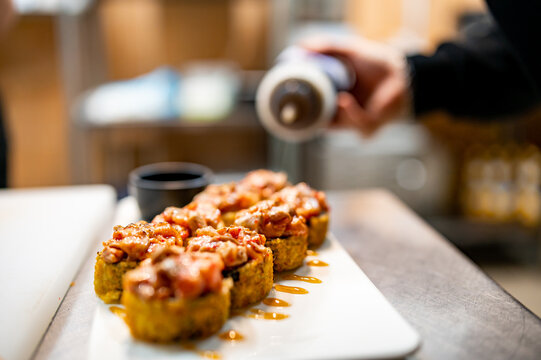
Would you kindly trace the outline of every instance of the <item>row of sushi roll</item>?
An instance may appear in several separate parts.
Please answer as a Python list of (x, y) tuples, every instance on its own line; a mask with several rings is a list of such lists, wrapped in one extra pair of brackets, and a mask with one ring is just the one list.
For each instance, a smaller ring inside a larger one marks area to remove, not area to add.
[(182, 208), (168, 207), (150, 223), (142, 221), (124, 226), (115, 226), (112, 238), (103, 243), (103, 248), (97, 255), (94, 279), (95, 293), (106, 303), (122, 303), (125, 307), (127, 323), (134, 337), (142, 340), (163, 342), (209, 335), (219, 330), (228, 318), (230, 309), (242, 308), (265, 298), (273, 286), (273, 273), (294, 269), (302, 265), (308, 247), (316, 247), (322, 244), (326, 236), (329, 220), (328, 207), (324, 193), (313, 189), (304, 183), (290, 185), (285, 174), (264, 170), (249, 172), (240, 182), (218, 185), (210, 185), (189, 204)]

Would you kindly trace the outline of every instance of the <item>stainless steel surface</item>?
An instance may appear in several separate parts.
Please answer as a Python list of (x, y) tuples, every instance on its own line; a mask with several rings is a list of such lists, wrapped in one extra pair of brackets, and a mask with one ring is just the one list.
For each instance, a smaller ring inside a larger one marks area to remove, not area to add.
[(421, 335), (423, 344), (414, 359), (541, 359), (541, 320), (518, 302), (495, 283), (453, 246), (389, 193), (381, 191), (331, 193), (330, 200), (332, 207), (332, 231), (371, 280), (391, 303)]

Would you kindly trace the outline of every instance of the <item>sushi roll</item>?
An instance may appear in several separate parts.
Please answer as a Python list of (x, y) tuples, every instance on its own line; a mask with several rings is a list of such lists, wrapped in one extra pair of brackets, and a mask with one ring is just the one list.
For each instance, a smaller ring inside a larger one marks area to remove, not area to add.
[(273, 254), (273, 267), (275, 272), (291, 270), (301, 266), (305, 257), (308, 243), (307, 241), (308, 231), (304, 218), (297, 215), (293, 207), (277, 200), (266, 200), (260, 202), (246, 210), (241, 211), (236, 215), (235, 224), (253, 230), (266, 237), (266, 241), (265, 245), (271, 249)]
[(227, 183), (229, 184), (210, 185), (202, 192), (194, 197), (194, 203), (209, 203), (218, 208), (221, 213), (221, 219), (226, 227), (227, 226), (231, 225), (234, 221), (236, 213), (241, 210), (249, 207), (257, 203), (260, 199), (259, 195), (254, 191), (242, 188), (235, 183)]
[(274, 193), (289, 185), (286, 174), (283, 172), (275, 172), (263, 169), (259, 169), (250, 172), (240, 181), (238, 185), (240, 189), (256, 192), (259, 196), (261, 200), (269, 199)]
[(276, 193), (271, 198), (284, 202), (293, 206), (297, 214), (305, 218), (308, 228), (308, 246), (314, 248), (319, 247), (325, 239), (328, 230), (329, 218), (329, 208), (326, 199), (325, 193), (321, 191), (317, 191), (311, 188), (305, 183), (300, 183), (296, 185), (287, 187)]
[(233, 287), (231, 291), (231, 306), (234, 310), (264, 299), (273, 286), (273, 264), (272, 251), (265, 246), (266, 237), (241, 226), (233, 226), (228, 228), (215, 229), (211, 227), (203, 228), (196, 231), (196, 237), (190, 238), (186, 248), (187, 252), (209, 252), (219, 254), (224, 262), (224, 276), (232, 278), (233, 282)]
[(125, 321), (134, 337), (144, 341), (165, 343), (177, 340), (206, 337), (215, 333), (223, 326), (229, 316), (231, 279), (224, 279), (222, 275), (224, 265), (220, 255), (209, 253), (187, 252), (174, 247), (162, 249), (151, 258), (144, 260), (137, 268), (126, 273), (123, 279), (123, 288), (122, 303), (125, 308)]
[(94, 276), (94, 286), (96, 294), (106, 303), (118, 303), (122, 292), (122, 277), (127, 271), (136, 267), (139, 262), (149, 257), (153, 252), (162, 247), (181, 246), (189, 234), (188, 230), (177, 225), (172, 225), (164, 222), (160, 223), (149, 223), (141, 221), (127, 226), (116, 226), (111, 239), (103, 242), (103, 248), (97, 255)]
[(193, 202), (182, 208), (174, 207), (168, 207), (160, 214), (153, 219), (152, 223), (166, 222), (170, 224), (178, 225), (189, 231), (189, 236), (193, 236), (193, 235), (197, 229), (209, 226), (215, 228), (224, 227), (219, 209), (213, 204), (209, 202), (194, 203)]

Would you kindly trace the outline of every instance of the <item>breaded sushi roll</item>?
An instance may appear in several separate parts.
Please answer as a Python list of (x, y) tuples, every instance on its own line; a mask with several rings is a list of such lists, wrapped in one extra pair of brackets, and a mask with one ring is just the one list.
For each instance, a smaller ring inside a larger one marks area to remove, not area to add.
[(190, 252), (209, 252), (219, 254), (224, 262), (224, 276), (233, 278), (233, 287), (231, 291), (231, 306), (234, 310), (264, 299), (273, 286), (273, 263), (271, 250), (265, 246), (266, 237), (239, 225), (225, 228), (217, 229), (209, 227), (197, 230), (195, 237), (190, 238), (186, 250)]
[(314, 248), (320, 246), (325, 239), (328, 230), (329, 218), (329, 209), (324, 192), (314, 190), (305, 183), (302, 182), (294, 186), (289, 186), (274, 194), (271, 198), (284, 202), (293, 206), (297, 214), (305, 218), (308, 228), (308, 246)]
[(175, 225), (179, 225), (183, 228), (189, 230), (189, 237), (193, 236), (196, 230), (208, 226), (215, 228), (224, 227), (219, 209), (213, 204), (209, 202), (194, 203), (193, 202), (181, 208), (175, 207), (168, 207), (160, 214), (155, 217), (152, 222), (154, 223), (165, 222)]
[(308, 230), (304, 219), (296, 214), (294, 208), (286, 203), (282, 203), (276, 200), (266, 200), (260, 202), (246, 210), (241, 211), (236, 215), (235, 224), (253, 230), (266, 237), (266, 241), (265, 245), (271, 249), (273, 253), (274, 272), (278, 272), (294, 269), (301, 266), (305, 257), (308, 243), (307, 240)]
[(162, 343), (193, 338), (205, 337), (213, 334), (221, 328), (229, 316), (231, 279), (223, 279), (222, 272), (224, 265), (220, 256), (216, 254), (187, 252), (176, 248), (164, 248), (155, 256), (142, 262), (136, 269), (130, 271), (124, 276), (122, 302), (125, 307), (125, 320), (133, 336), (139, 340)]
[(221, 213), (221, 218), (225, 226), (231, 225), (234, 221), (235, 216), (238, 211), (248, 208), (257, 203), (260, 199), (259, 195), (254, 191), (241, 188), (235, 183), (227, 183), (229, 184), (210, 185), (202, 192), (194, 197), (194, 203), (210, 203), (217, 207)]
[(287, 175), (283, 172), (275, 172), (264, 169), (260, 169), (249, 172), (239, 183), (238, 188), (246, 190), (256, 192), (259, 196), (261, 200), (269, 199), (274, 193), (289, 185)]
[(127, 271), (136, 267), (139, 262), (149, 257), (153, 252), (162, 247), (181, 246), (189, 234), (188, 230), (177, 225), (172, 225), (164, 222), (151, 224), (143, 221), (125, 226), (115, 226), (112, 238), (103, 243), (103, 249), (97, 254), (94, 277), (94, 286), (96, 294), (106, 303), (118, 303), (122, 292), (122, 277)]

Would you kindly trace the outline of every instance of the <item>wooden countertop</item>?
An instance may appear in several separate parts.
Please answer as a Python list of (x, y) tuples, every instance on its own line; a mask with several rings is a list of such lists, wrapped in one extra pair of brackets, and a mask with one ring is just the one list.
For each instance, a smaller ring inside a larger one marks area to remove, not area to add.
[[(422, 346), (412, 359), (537, 359), (541, 357), (541, 320), (518, 302), (484, 274), (480, 269), (391, 194), (382, 190), (328, 192), (331, 208), (331, 230), (374, 284), (411, 325), (421, 334)], [(97, 301), (92, 288), (94, 259), (92, 255), (84, 265), (66, 296), (35, 355), (36, 359), (62, 359), (85, 358), (93, 314)]]

